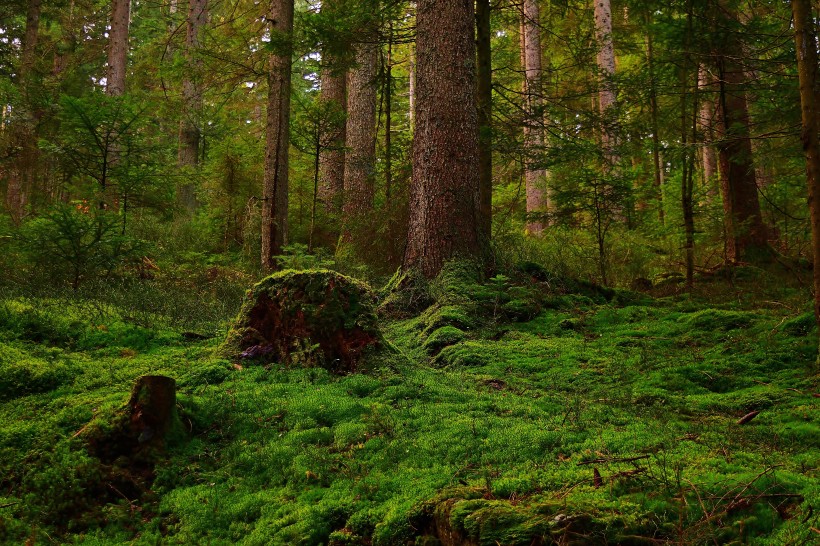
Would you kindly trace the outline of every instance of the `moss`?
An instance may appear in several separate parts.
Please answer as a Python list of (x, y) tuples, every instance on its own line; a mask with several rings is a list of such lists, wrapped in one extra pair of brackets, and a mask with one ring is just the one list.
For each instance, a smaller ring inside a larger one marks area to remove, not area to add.
[(817, 323), (813, 312), (808, 312), (793, 318), (783, 323), (782, 328), (783, 332), (790, 336), (799, 337), (806, 337), (816, 329)]
[(67, 365), (58, 360), (47, 361), (37, 358), (33, 358), (7, 344), (0, 342), (0, 400), (9, 400), (30, 394), (47, 392), (55, 389), (71, 380), (71, 370)]
[(424, 344), (424, 347), (428, 354), (435, 356), (445, 347), (457, 344), (465, 339), (465, 333), (461, 330), (452, 326), (444, 326), (433, 331), (428, 337)]
[(428, 337), (433, 331), (446, 326), (452, 326), (464, 330), (472, 330), (478, 327), (481, 323), (477, 307), (468, 303), (458, 305), (435, 305), (426, 310), (419, 318), (419, 324), (422, 329), (421, 337)]
[(329, 270), (287, 270), (271, 275), (253, 287), (248, 293), (235, 325), (226, 342), (225, 351), (229, 354), (247, 359), (307, 366), (321, 366), (337, 372), (355, 371), (360, 360), (368, 351), (383, 346), (383, 341), (375, 311), (375, 298), (369, 288), (363, 283)]
[(712, 309), (705, 309), (686, 316), (682, 317), (682, 321), (695, 328), (709, 332), (720, 331), (724, 332), (736, 329), (741, 329), (750, 327), (754, 323), (756, 316), (752, 313), (726, 310)]
[(405, 270), (399, 269), (379, 292), (379, 302), (378, 311), (379, 315), (396, 319), (405, 318), (416, 315), (431, 305), (435, 301), (430, 293), (429, 281), (417, 270)]

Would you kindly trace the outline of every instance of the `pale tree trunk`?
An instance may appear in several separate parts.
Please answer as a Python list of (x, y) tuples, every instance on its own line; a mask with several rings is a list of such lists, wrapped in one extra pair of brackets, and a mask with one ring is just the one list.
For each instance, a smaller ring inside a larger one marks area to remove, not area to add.
[[(740, 63), (742, 48), (736, 36), (730, 36), (727, 42), (713, 52), (718, 69), (719, 85), (718, 102), (716, 112), (716, 131), (719, 159), (721, 192), (723, 200), (726, 231), (726, 258), (729, 263), (734, 263), (742, 260), (760, 258), (768, 246), (765, 227), (762, 220), (754, 169), (749, 131), (749, 118), (745, 92), (746, 77), (743, 67)], [(723, 10), (722, 16), (730, 20), (737, 16), (729, 10)]]
[(493, 168), (492, 155), (492, 72), (490, 4), (490, 0), (476, 0), (477, 87), (477, 97), (479, 132), (479, 198), (480, 228), (482, 237), (487, 240), (491, 239), (492, 219), (492, 172)]
[(699, 119), (701, 128), (702, 142), (701, 150), (702, 154), (702, 166), (703, 180), (706, 190), (706, 194), (710, 201), (717, 195), (716, 177), (718, 172), (718, 160), (714, 142), (715, 104), (713, 97), (712, 89), (715, 83), (714, 78), (702, 64), (699, 70), (699, 87), (701, 91), (701, 102)]
[(599, 92), (599, 111), (603, 120), (601, 139), (605, 155), (611, 162), (614, 158), (614, 149), (616, 145), (615, 139), (608, 116), (609, 111), (615, 104), (616, 98), (613, 80), (616, 68), (614, 46), (612, 35), (612, 21), (610, 0), (594, 0), (594, 10), (595, 36), (598, 48), (597, 57), (597, 64), (601, 81)]
[(479, 189), (478, 140), (478, 123), (475, 96), (475, 72), (474, 5), (472, 0), (418, 0), (417, 5), (417, 101), (408, 240), (404, 261), (404, 269), (416, 268), (429, 278), (437, 275), (446, 261), (457, 257), (481, 259), (484, 245), (478, 225)]
[(349, 228), (362, 221), (373, 210), (374, 202), (376, 157), (377, 87), (378, 43), (375, 41), (358, 44), (356, 48), (356, 67), (349, 71), (347, 84), (348, 88), (346, 136), (347, 154), (344, 167), (344, 191), (343, 222), (346, 238), (350, 237)]
[(806, 161), (808, 197), (812, 236), (814, 292), (814, 312), (820, 333), (820, 110), (820, 76), (818, 72), (817, 35), (810, 0), (792, 0), (791, 4), (794, 18), (795, 35), (801, 103), (802, 121), (802, 140)]
[(525, 158), (526, 209), (528, 217), (527, 232), (536, 235), (541, 233), (547, 224), (543, 217), (548, 212), (549, 202), (547, 187), (547, 172), (537, 167), (544, 150), (543, 114), (542, 57), (540, 34), (540, 22), (539, 9), (537, 0), (524, 0), (522, 15), (523, 40), (523, 53), (525, 80), (526, 121), (524, 126)]
[(112, 0), (112, 12), (110, 22), (107, 77), (106, 84), (106, 92), (112, 96), (121, 96), (125, 90), (129, 34), (130, 12), (130, 0)]
[(661, 167), (660, 141), (658, 116), (659, 112), (657, 97), (657, 79), (655, 69), (654, 49), (652, 36), (650, 31), (647, 37), (647, 62), (649, 71), (650, 87), (650, 111), (652, 135), (653, 177), (653, 184), (658, 210), (658, 218), (662, 226), (665, 224), (665, 216), (663, 192), (663, 175)]
[(274, 50), (269, 59), (266, 142), (262, 202), (262, 239), (261, 262), (264, 269), (271, 270), (276, 268), (274, 257), (281, 254), (283, 246), (287, 243), (288, 217), (289, 130), (294, 0), (271, 0), (270, 9), (267, 19), (269, 23)]
[(38, 37), (41, 8), (41, 0), (29, 0), (27, 7), (26, 27), (19, 71), (19, 84), (22, 91), (22, 104), (18, 107), (21, 113), (11, 126), (13, 157), (9, 171), (6, 201), (12, 220), (16, 225), (23, 217), (36, 176), (38, 150), (36, 145), (35, 124), (33, 117), (33, 102), (30, 93), (32, 84), (31, 79), (33, 70)]
[[(341, 211), (343, 200), (345, 161), (346, 124), (343, 115), (339, 115), (337, 124), (327, 123), (321, 141), (325, 144), (319, 154), (319, 177), (318, 198), (329, 215), (336, 215)], [(322, 61), (322, 69), (320, 79), (320, 100), (327, 105), (329, 109), (338, 114), (344, 114), (346, 110), (346, 100), (347, 70), (340, 66), (341, 60), (328, 51), (324, 51)], [(342, 8), (341, 0), (323, 0), (322, 10), (332, 13)]]
[(415, 49), (411, 53), (409, 59), (408, 91), (408, 102), (409, 106), (408, 111), (408, 118), (411, 130), (415, 128), (416, 96), (416, 53)]
[[(201, 31), (207, 20), (207, 0), (190, 0), (187, 22), (187, 28), (185, 50), (186, 70), (182, 85), (183, 110), (179, 131), (178, 165), (182, 168), (194, 168), (199, 164), (201, 132), (201, 115), (203, 102), (202, 91), (202, 63), (199, 55)], [(190, 213), (196, 209), (197, 204), (195, 192), (195, 184), (187, 179), (180, 187), (180, 202)], [(183, 176), (192, 176), (192, 173), (187, 173)]]

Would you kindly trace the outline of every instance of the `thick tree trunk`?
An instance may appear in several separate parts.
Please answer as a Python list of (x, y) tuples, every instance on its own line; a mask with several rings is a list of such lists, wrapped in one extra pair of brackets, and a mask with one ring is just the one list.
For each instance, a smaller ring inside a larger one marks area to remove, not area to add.
[(346, 128), (347, 155), (344, 167), (344, 193), (343, 222), (346, 231), (351, 225), (362, 220), (373, 208), (374, 203), (376, 159), (377, 87), (378, 43), (375, 41), (359, 44), (356, 49), (356, 67), (349, 72), (348, 77), (347, 121)]
[(274, 50), (270, 56), (269, 63), (265, 162), (262, 201), (262, 242), (261, 261), (263, 268), (270, 270), (275, 268), (274, 256), (281, 254), (282, 248), (286, 243), (288, 227), (288, 188), (290, 103), (293, 23), (294, 4), (293, 0), (271, 0), (268, 17)]
[(612, 35), (612, 21), (610, 0), (594, 0), (595, 36), (598, 48), (597, 57), (597, 63), (600, 76), (599, 103), (599, 110), (603, 120), (603, 124), (601, 132), (601, 140), (606, 156), (612, 160), (613, 150), (616, 144), (615, 138), (607, 118), (609, 110), (615, 105), (616, 99), (614, 84), (612, 80), (616, 69), (614, 46)]
[[(716, 61), (719, 79), (719, 93), (716, 114), (716, 132), (720, 171), (720, 181), (726, 225), (726, 259), (731, 263), (760, 256), (760, 252), (767, 248), (766, 230), (762, 220), (755, 175), (749, 131), (749, 119), (745, 91), (745, 72), (739, 61), (741, 48), (735, 36), (731, 38), (713, 53)], [(733, 13), (726, 11), (723, 16), (729, 18), (735, 17)]]
[[(347, 69), (341, 66), (341, 59), (327, 50), (323, 54), (322, 70), (320, 82), (321, 88), (320, 100), (333, 112), (343, 114), (335, 117), (339, 123), (328, 123), (322, 136), (323, 148), (320, 154), (319, 194), (318, 198), (329, 215), (334, 216), (342, 210), (345, 169), (345, 161), (346, 123), (343, 115), (346, 111)], [(322, 10), (333, 12), (339, 10), (342, 6), (339, 0), (324, 0)]]
[(802, 121), (802, 140), (806, 161), (808, 201), (811, 223), (812, 237), (814, 288), (814, 311), (820, 332), (820, 200), (820, 135), (820, 75), (818, 71), (817, 38), (810, 0), (791, 0), (794, 19), (795, 35), (801, 103)]
[(526, 121), (524, 127), (525, 157), (526, 210), (528, 215), (527, 232), (533, 234), (540, 234), (547, 224), (543, 217), (548, 211), (549, 201), (546, 184), (548, 175), (545, 170), (537, 167), (544, 150), (543, 115), (542, 56), (540, 36), (540, 22), (539, 9), (537, 0), (524, 0), (522, 15), (523, 43), (523, 53), (525, 80)]
[(702, 140), (702, 173), (707, 195), (711, 200), (716, 194), (716, 177), (718, 173), (718, 159), (714, 144), (715, 102), (712, 96), (711, 90), (715, 83), (713, 76), (701, 65), (699, 72), (699, 86), (701, 91), (700, 121)]
[(447, 260), (457, 257), (479, 258), (484, 245), (478, 227), (479, 188), (478, 143), (478, 125), (475, 91), (474, 5), (472, 0), (418, 0), (417, 5), (417, 96), (416, 125), (413, 156), (413, 178), (411, 190), (408, 244), (404, 259), (404, 268), (417, 268), (428, 277), (435, 277)]
[(23, 115), (18, 115), (11, 128), (13, 150), (12, 155), (14, 159), (9, 170), (6, 197), (7, 206), (13, 222), (18, 224), (23, 217), (36, 176), (38, 153), (32, 109), (33, 103), (30, 93), (32, 84), (31, 80), (38, 40), (41, 0), (29, 0), (27, 8), (26, 26), (18, 77), (23, 101), (19, 108)]
[(106, 84), (106, 92), (112, 96), (118, 96), (123, 94), (125, 90), (127, 62), (129, 43), (130, 0), (112, 0), (112, 12), (110, 21), (108, 59), (108, 66)]
[(493, 139), (492, 132), (492, 73), (490, 7), (490, 0), (476, 0), (477, 54), (477, 93), (479, 136), (479, 211), (480, 229), (482, 237), (487, 240), (491, 239), (492, 217), (492, 177), (493, 173), (492, 150)]
[[(185, 50), (186, 70), (182, 85), (183, 101), (183, 112), (179, 132), (178, 165), (183, 168), (195, 168), (199, 163), (200, 138), (201, 138), (200, 120), (202, 108), (202, 63), (199, 57), (200, 39), (200, 33), (207, 20), (207, 0), (190, 0), (187, 22), (186, 45)], [(185, 181), (180, 188), (180, 202), (189, 212), (193, 212), (196, 207), (195, 185), (190, 181)]]

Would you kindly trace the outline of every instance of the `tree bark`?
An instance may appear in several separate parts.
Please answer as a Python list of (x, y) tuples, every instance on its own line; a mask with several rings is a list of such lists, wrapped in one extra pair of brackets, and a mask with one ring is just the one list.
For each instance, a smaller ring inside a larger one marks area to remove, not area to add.
[(406, 269), (418, 268), (428, 278), (435, 277), (447, 260), (457, 257), (480, 258), (483, 246), (478, 224), (479, 190), (478, 137), (478, 122), (475, 94), (474, 4), (472, 0), (419, 0), (417, 4), (417, 82), (416, 125), (413, 155), (413, 178), (411, 190), (408, 242), (403, 264)]
[[(653, 183), (658, 210), (658, 218), (661, 225), (665, 225), (665, 215), (663, 193), (663, 180), (661, 168), (660, 153), (660, 143), (658, 115), (659, 111), (657, 96), (657, 81), (655, 69), (654, 47), (651, 32), (647, 36), (647, 61), (649, 73), (650, 95), (650, 111), (652, 135), (653, 177)], [(652, 15), (648, 15), (651, 21)]]
[(614, 84), (612, 80), (615, 74), (616, 67), (613, 41), (612, 36), (612, 21), (610, 0), (594, 0), (595, 37), (598, 46), (597, 63), (600, 77), (599, 102), (599, 111), (603, 119), (601, 134), (601, 141), (606, 156), (612, 160), (613, 150), (616, 144), (614, 136), (607, 118), (609, 110), (615, 105), (616, 99)]
[(492, 219), (492, 177), (493, 173), (492, 150), (493, 139), (492, 132), (492, 66), (491, 45), (490, 0), (476, 0), (477, 56), (477, 93), (479, 136), (479, 216), (481, 235), (487, 240), (491, 239)]
[(802, 125), (802, 142), (806, 160), (808, 199), (812, 235), (814, 295), (814, 312), (820, 333), (820, 200), (820, 136), (820, 76), (818, 72), (817, 35), (810, 0), (792, 0), (791, 4), (794, 18), (795, 36), (801, 103)]
[(377, 87), (378, 44), (373, 36), (373, 41), (359, 44), (356, 48), (356, 67), (349, 71), (347, 84), (348, 90), (347, 108), (346, 141), (347, 155), (344, 167), (344, 190), (343, 223), (348, 239), (350, 234), (346, 231), (350, 226), (362, 220), (373, 208), (374, 203), (376, 159)]
[(522, 15), (523, 43), (523, 54), (525, 77), (525, 86), (526, 120), (524, 126), (525, 156), (525, 171), (527, 226), (527, 232), (536, 235), (541, 233), (547, 224), (543, 217), (548, 212), (549, 202), (546, 184), (547, 174), (545, 170), (537, 167), (544, 150), (543, 115), (542, 56), (540, 34), (540, 14), (537, 0), (524, 0)]
[(701, 92), (700, 121), (702, 140), (702, 172), (707, 196), (712, 199), (716, 194), (716, 176), (718, 172), (718, 160), (714, 144), (715, 101), (712, 97), (711, 88), (715, 85), (714, 77), (701, 65), (699, 73), (699, 85)]
[(273, 270), (276, 266), (274, 257), (282, 253), (282, 249), (287, 240), (288, 224), (288, 179), (289, 157), (289, 128), (294, 4), (293, 0), (271, 0), (268, 18), (273, 49), (269, 59), (266, 141), (262, 202), (262, 243), (261, 260), (263, 268)]
[(22, 98), (19, 109), (22, 113), (13, 123), (11, 130), (11, 142), (14, 149), (11, 155), (14, 159), (9, 170), (6, 198), (7, 207), (14, 223), (19, 223), (23, 217), (36, 176), (37, 160), (39, 153), (36, 145), (35, 122), (33, 118), (33, 101), (30, 93), (32, 85), (31, 79), (34, 68), (35, 55), (38, 41), (39, 25), (41, 10), (41, 0), (29, 0), (27, 7), (26, 25), (18, 77)]
[[(183, 103), (183, 112), (179, 132), (178, 165), (183, 168), (194, 168), (199, 164), (201, 131), (200, 127), (202, 106), (202, 63), (199, 57), (200, 39), (201, 31), (208, 17), (207, 0), (190, 0), (187, 23), (185, 54), (186, 70), (182, 85)], [(180, 202), (190, 213), (196, 209), (195, 185), (190, 181), (185, 181), (180, 188)]]
[[(321, 141), (325, 144), (320, 154), (319, 199), (330, 216), (336, 215), (342, 210), (345, 169), (345, 161), (346, 123), (343, 114), (338, 119), (338, 124), (328, 123)], [(323, 53), (322, 71), (320, 78), (321, 94), (319, 99), (335, 113), (346, 113), (347, 71), (345, 67), (340, 66), (341, 60), (326, 49)], [(341, 8), (340, 0), (324, 0), (322, 9), (332, 12)]]
[[(713, 51), (719, 78), (719, 92), (716, 119), (717, 146), (719, 158), (720, 180), (726, 227), (726, 260), (733, 263), (751, 258), (759, 258), (767, 246), (766, 230), (762, 220), (755, 175), (749, 129), (749, 118), (745, 90), (746, 81), (744, 68), (740, 63), (742, 48), (736, 35), (729, 35), (724, 43)], [(723, 8), (721, 16), (730, 23), (735, 22), (736, 14)]]
[(107, 78), (106, 83), (106, 92), (112, 96), (120, 96), (125, 92), (127, 61), (129, 45), (130, 0), (112, 0), (112, 12), (110, 22)]

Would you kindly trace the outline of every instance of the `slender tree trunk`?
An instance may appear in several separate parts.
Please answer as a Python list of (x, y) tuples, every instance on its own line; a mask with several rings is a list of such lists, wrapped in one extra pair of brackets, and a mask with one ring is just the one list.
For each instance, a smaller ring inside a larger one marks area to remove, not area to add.
[(610, 0), (594, 0), (595, 36), (598, 47), (597, 62), (601, 80), (599, 94), (599, 110), (603, 120), (601, 139), (605, 154), (611, 161), (614, 154), (613, 150), (616, 145), (615, 138), (608, 119), (608, 113), (615, 104), (616, 98), (613, 80), (615, 73), (615, 60), (614, 45), (612, 37), (612, 21)]
[(14, 150), (12, 154), (14, 158), (10, 167), (6, 197), (7, 206), (14, 223), (19, 223), (24, 215), (31, 191), (35, 184), (37, 166), (39, 153), (36, 145), (35, 122), (33, 115), (34, 102), (31, 95), (35, 55), (38, 40), (41, 0), (28, 0), (26, 24), (19, 74), (19, 84), (22, 91), (22, 102), (18, 107), (22, 113), (11, 127), (12, 143)]
[(475, 72), (474, 5), (472, 0), (418, 0), (417, 5), (417, 105), (413, 160), (413, 178), (411, 190), (408, 244), (404, 259), (404, 268), (417, 268), (428, 277), (434, 277), (448, 260), (456, 257), (481, 258), (483, 247), (478, 221), (479, 196), (478, 133), (478, 120), (475, 96)]
[(373, 210), (375, 189), (377, 102), (377, 70), (379, 49), (375, 37), (372, 42), (358, 44), (356, 50), (356, 67), (349, 72), (347, 84), (348, 88), (346, 138), (347, 155), (344, 168), (344, 191), (343, 224), (345, 228), (345, 238), (350, 239), (349, 228), (362, 220)]
[(718, 171), (718, 159), (714, 144), (715, 103), (711, 93), (711, 89), (715, 83), (714, 79), (705, 67), (701, 66), (699, 72), (699, 87), (701, 92), (700, 101), (700, 122), (702, 138), (702, 172), (707, 196), (710, 200), (716, 196), (717, 190), (716, 178)]
[(802, 140), (806, 161), (808, 201), (811, 223), (812, 236), (814, 292), (814, 309), (819, 333), (820, 331), (820, 110), (820, 75), (818, 71), (817, 34), (810, 0), (792, 0), (791, 4), (794, 18), (795, 35), (801, 103), (802, 121)]
[(127, 59), (129, 44), (130, 0), (112, 0), (112, 12), (110, 22), (107, 77), (106, 84), (106, 92), (112, 96), (118, 96), (123, 94), (125, 90), (126, 79)]
[(389, 208), (391, 200), (393, 171), (392, 173), (392, 111), (393, 89), (392, 63), (393, 61), (393, 30), (391, 22), (388, 29), (388, 35), (387, 52), (385, 62), (385, 78), (383, 92), (383, 99), (385, 103), (385, 206)]
[(476, 0), (477, 56), (477, 91), (479, 134), (479, 197), (480, 229), (483, 238), (489, 241), (491, 236), (492, 222), (492, 178), (493, 174), (492, 149), (493, 140), (492, 131), (492, 68), (491, 45), (490, 0)]
[(542, 56), (540, 34), (540, 18), (537, 0), (524, 0), (522, 15), (523, 41), (523, 53), (525, 77), (525, 95), (527, 119), (524, 126), (525, 140), (525, 173), (527, 212), (527, 232), (533, 234), (540, 234), (547, 224), (543, 216), (548, 212), (549, 202), (546, 184), (547, 174), (545, 170), (537, 167), (544, 150), (543, 115)]
[(408, 118), (411, 130), (415, 129), (416, 101), (416, 52), (414, 48), (410, 55), (409, 62), (408, 87), (408, 102), (409, 106), (408, 111)]
[(270, 55), (269, 64), (265, 164), (262, 200), (262, 243), (261, 260), (263, 269), (273, 270), (276, 266), (274, 257), (280, 254), (287, 241), (288, 217), (289, 128), (294, 0), (271, 0), (268, 19), (274, 50)]
[[(651, 32), (647, 36), (647, 61), (649, 73), (650, 85), (649, 91), (652, 138), (653, 174), (653, 182), (658, 210), (658, 218), (661, 224), (665, 225), (665, 217), (662, 182), (662, 176), (660, 160), (660, 142), (658, 116), (659, 111), (657, 97), (657, 84), (655, 68), (654, 50)], [(651, 14), (647, 17), (651, 18)]]
[[(207, 0), (190, 0), (187, 22), (186, 44), (185, 48), (186, 70), (182, 85), (183, 101), (183, 110), (179, 133), (178, 165), (183, 168), (195, 168), (199, 163), (200, 151), (202, 98), (202, 63), (199, 57), (200, 39), (201, 31), (207, 20)], [(189, 212), (193, 212), (197, 206), (194, 182), (186, 180), (180, 187), (180, 202)]]
[[(322, 140), (326, 145), (320, 155), (319, 201), (323, 204), (327, 213), (332, 216), (338, 215), (342, 210), (344, 182), (345, 162), (346, 123), (344, 117), (346, 111), (347, 69), (342, 65), (342, 60), (329, 51), (324, 51), (320, 84), (321, 88), (320, 100), (327, 105), (333, 112), (341, 115), (336, 116), (338, 123), (327, 123)], [(341, 0), (324, 0), (322, 9), (333, 13), (342, 8)]]

